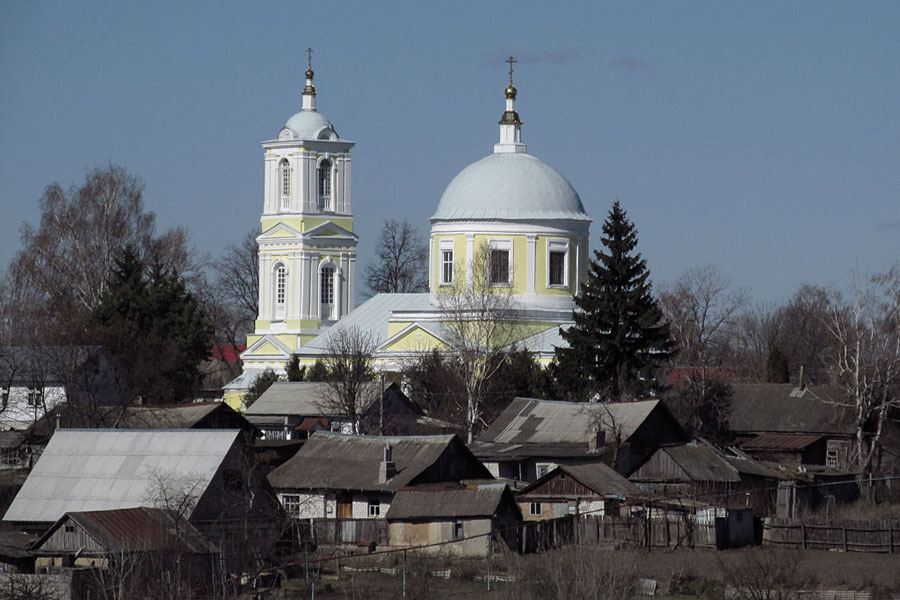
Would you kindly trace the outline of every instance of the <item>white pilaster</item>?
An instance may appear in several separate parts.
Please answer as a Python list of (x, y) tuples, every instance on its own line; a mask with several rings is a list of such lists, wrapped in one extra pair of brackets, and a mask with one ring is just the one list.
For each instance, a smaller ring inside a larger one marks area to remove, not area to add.
[(301, 255), (301, 260), (300, 273), (301, 279), (300, 302), (300, 318), (305, 319), (310, 318), (309, 311), (309, 291), (310, 287), (309, 282), (309, 257), (308, 253), (304, 251)]
[(468, 233), (470, 234), (466, 234), (466, 255), (467, 259), (466, 276), (466, 283), (467, 289), (471, 289), (473, 282), (474, 252), (474, 234)]
[(348, 313), (352, 312), (355, 308), (355, 281), (356, 259), (355, 253), (349, 254), (348, 263), (348, 277), (347, 275), (348, 283), (347, 287), (348, 289)]
[(536, 249), (536, 234), (527, 234), (527, 287), (526, 294), (535, 295)]

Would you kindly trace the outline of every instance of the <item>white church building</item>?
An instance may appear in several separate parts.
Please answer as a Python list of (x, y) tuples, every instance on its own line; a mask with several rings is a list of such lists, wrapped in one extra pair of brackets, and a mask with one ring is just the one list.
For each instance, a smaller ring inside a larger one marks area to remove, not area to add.
[(301, 111), (289, 118), (275, 140), (263, 142), (265, 175), (264, 198), (259, 245), (259, 313), (254, 333), (247, 336), (243, 374), (226, 387), (226, 401), (236, 400), (266, 367), (281, 373), (294, 354), (307, 366), (326, 356), (334, 338), (345, 328), (357, 328), (376, 344), (375, 368), (384, 371), (397, 371), (403, 363), (420, 352), (446, 348), (446, 308), (441, 295), (471, 284), (476, 256), (488, 255), (490, 285), (509, 297), (511, 320), (516, 323), (516, 347), (531, 350), (543, 364), (552, 358), (555, 346), (564, 345), (558, 329), (571, 322), (574, 301), (589, 265), (589, 220), (576, 189), (558, 172), (525, 150), (510, 61), (509, 85), (505, 90), (505, 109), (499, 122), (499, 138), (491, 154), (467, 166), (448, 184), (430, 220), (429, 253), (429, 293), (379, 294), (355, 307), (356, 236), (353, 231), (350, 151), (355, 143), (340, 138), (330, 121), (317, 110), (312, 68), (307, 69)]

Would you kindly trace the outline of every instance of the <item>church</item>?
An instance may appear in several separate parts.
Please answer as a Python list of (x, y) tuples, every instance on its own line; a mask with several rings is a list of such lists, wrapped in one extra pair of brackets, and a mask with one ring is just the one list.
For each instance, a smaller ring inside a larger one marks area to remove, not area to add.
[(313, 70), (309, 64), (299, 112), (289, 118), (274, 140), (263, 142), (265, 178), (259, 254), (259, 312), (254, 332), (247, 335), (243, 374), (226, 386), (226, 401), (239, 407), (240, 397), (267, 367), (282, 374), (294, 354), (304, 366), (326, 357), (338, 337), (351, 329), (361, 332), (375, 345), (374, 369), (394, 374), (421, 352), (450, 348), (448, 321), (460, 312), (447, 301), (484, 279), (487, 292), (504, 296), (504, 320), (513, 326), (508, 346), (531, 351), (543, 365), (551, 360), (556, 346), (566, 345), (558, 330), (571, 322), (574, 301), (589, 265), (589, 217), (576, 190), (560, 173), (526, 151), (513, 81), (513, 61), (510, 57), (509, 82), (505, 90), (505, 105), (499, 123), (499, 138), (491, 154), (467, 166), (448, 184), (430, 220), (428, 293), (381, 293), (355, 307), (356, 247), (351, 199), (351, 150), (355, 143), (341, 138), (330, 121), (317, 110)]

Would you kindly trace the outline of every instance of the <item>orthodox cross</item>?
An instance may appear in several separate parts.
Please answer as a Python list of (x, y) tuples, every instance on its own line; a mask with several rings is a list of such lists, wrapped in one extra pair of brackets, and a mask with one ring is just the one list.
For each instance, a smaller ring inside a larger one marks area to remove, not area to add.
[(310, 47), (309, 46), (306, 50), (306, 51), (308, 55), (308, 68), (312, 69), (311, 68), (311, 56), (314, 50)]
[(519, 62), (512, 57), (511, 55), (505, 62), (509, 62), (509, 81), (510, 85), (513, 85), (513, 64), (517, 62)]

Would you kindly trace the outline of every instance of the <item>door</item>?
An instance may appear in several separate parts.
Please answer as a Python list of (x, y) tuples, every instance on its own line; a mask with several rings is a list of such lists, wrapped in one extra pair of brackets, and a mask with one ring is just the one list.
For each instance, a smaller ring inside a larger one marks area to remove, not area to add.
[(337, 505), (337, 519), (348, 519), (352, 518), (352, 497), (349, 493), (343, 492), (339, 492), (336, 499)]

